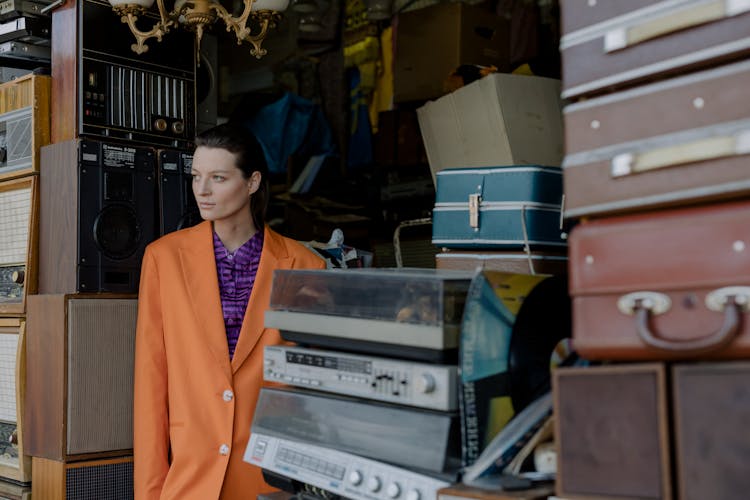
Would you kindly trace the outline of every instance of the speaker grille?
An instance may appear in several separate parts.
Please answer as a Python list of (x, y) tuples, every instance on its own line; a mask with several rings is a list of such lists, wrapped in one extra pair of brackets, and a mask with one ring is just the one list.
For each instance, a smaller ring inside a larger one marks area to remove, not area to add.
[(68, 389), (67, 412), (67, 453), (71, 455), (128, 449), (132, 448), (132, 432), (133, 369), (137, 299), (70, 299), (68, 308)]
[(664, 368), (658, 365), (625, 365), (616, 367), (574, 368), (556, 370), (556, 400), (555, 417), (557, 421), (556, 437), (559, 446), (558, 495), (563, 496), (580, 495), (615, 498), (662, 499), (668, 487), (669, 468), (666, 450), (666, 392)]
[(99, 465), (88, 465), (66, 469), (66, 500), (128, 500), (134, 498), (133, 487), (133, 461), (110, 463)]

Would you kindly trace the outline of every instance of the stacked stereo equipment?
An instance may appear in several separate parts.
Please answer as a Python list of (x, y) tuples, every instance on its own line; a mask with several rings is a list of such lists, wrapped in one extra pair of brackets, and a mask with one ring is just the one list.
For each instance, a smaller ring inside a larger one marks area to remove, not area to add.
[(2, 236), (0, 243), (0, 444), (0, 477), (27, 484), (31, 479), (31, 461), (26, 445), (26, 433), (23, 421), (25, 412), (24, 395), (26, 387), (26, 330), (28, 297), (37, 292), (38, 276), (39, 200), (39, 159), (40, 147), (49, 142), (49, 130), (50, 77), (46, 76), (28, 75), (0, 85), (0, 232)]
[(570, 234), (570, 291), (573, 303), (573, 342), (582, 357), (607, 362), (607, 366), (558, 370), (555, 377), (556, 436), (560, 463), (556, 494), (568, 498), (734, 499), (745, 496), (750, 484), (746, 466), (750, 448), (746, 422), (750, 417), (750, 336), (748, 306), (750, 299), (750, 243), (746, 229), (750, 219), (750, 184), (747, 173), (750, 150), (750, 108), (744, 105), (750, 91), (750, 3), (704, 0), (671, 0), (638, 2), (562, 2), (563, 97), (570, 101), (564, 109), (566, 152), (564, 162), (565, 218), (581, 221)]
[(49, 13), (45, 9), (51, 2), (47, 0), (6, 0), (0, 6), (0, 66), (31, 70), (42, 67), (49, 67), (51, 59), (51, 21)]
[[(405, 268), (372, 268), (345, 270), (276, 270), (265, 326), (280, 329), (282, 338), (298, 344), (266, 346), (264, 352), (264, 380), (287, 385), (262, 388), (244, 460), (263, 468), (266, 481), (290, 493), (363, 499), (434, 498), (438, 490), (457, 482), (464, 467), (475, 461), (485, 436), (495, 432), (512, 417), (490, 409), (503, 406), (518, 412), (549, 390), (549, 359), (559, 340), (570, 335), (567, 328), (553, 326), (570, 324), (565, 282), (555, 277), (507, 273)], [(469, 379), (460, 374), (477, 364)]]
[(290, 493), (303, 493), (321, 496), (332, 495), (356, 499), (434, 497), (437, 490), (456, 481), (462, 461), (458, 401), (457, 357), (461, 316), (472, 273), (403, 268), (399, 269), (307, 270), (276, 270), (274, 276), (270, 309), (266, 312), (265, 326), (279, 329), (283, 338), (298, 344), (267, 346), (264, 352), (264, 380), (287, 384), (261, 391), (244, 460), (261, 467), (268, 482)]

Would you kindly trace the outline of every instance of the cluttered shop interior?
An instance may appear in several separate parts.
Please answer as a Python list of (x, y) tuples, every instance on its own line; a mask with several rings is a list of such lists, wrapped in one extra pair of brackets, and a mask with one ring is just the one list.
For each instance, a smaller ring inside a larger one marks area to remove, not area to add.
[(0, 500), (738, 500), (750, 496), (750, 234), (750, 1), (730, 0), (6, 0), (0, 2)]

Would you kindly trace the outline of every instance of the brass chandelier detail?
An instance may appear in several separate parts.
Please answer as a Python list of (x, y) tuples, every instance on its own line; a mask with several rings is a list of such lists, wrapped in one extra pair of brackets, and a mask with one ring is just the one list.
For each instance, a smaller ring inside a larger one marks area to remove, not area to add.
[[(198, 50), (205, 28), (220, 19), (224, 21), (227, 32), (234, 30), (238, 45), (245, 41), (252, 45), (250, 53), (260, 60), (268, 51), (261, 46), (269, 31), (276, 27), (281, 18), (281, 13), (289, 5), (289, 0), (243, 0), (245, 10), (236, 18), (217, 0), (175, 0), (173, 9), (169, 12), (165, 6), (165, 0), (108, 0), (113, 9), (129, 27), (136, 40), (131, 49), (139, 55), (148, 51), (147, 40), (155, 38), (159, 41), (172, 29), (182, 26), (195, 32)], [(156, 2), (160, 18), (149, 31), (141, 31), (136, 25), (137, 20), (152, 8), (154, 2)], [(254, 34), (253, 28), (257, 28)]]

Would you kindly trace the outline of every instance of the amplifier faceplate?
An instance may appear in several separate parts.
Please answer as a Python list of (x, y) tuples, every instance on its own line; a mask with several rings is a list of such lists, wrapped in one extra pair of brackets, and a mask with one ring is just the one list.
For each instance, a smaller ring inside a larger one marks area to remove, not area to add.
[(448, 486), (449, 482), (437, 479), (346, 453), (324, 448), (253, 433), (248, 444), (244, 457), (245, 461), (271, 471), (332, 492), (354, 500), (368, 500), (404, 498), (409, 499), (423, 499), (436, 498), (438, 489)]
[(398, 360), (348, 354), (338, 352), (286, 346), (266, 346), (264, 353), (264, 380), (284, 383), (300, 387), (306, 387), (322, 391), (438, 410), (456, 410), (458, 405), (457, 392), (457, 366), (423, 364)]

